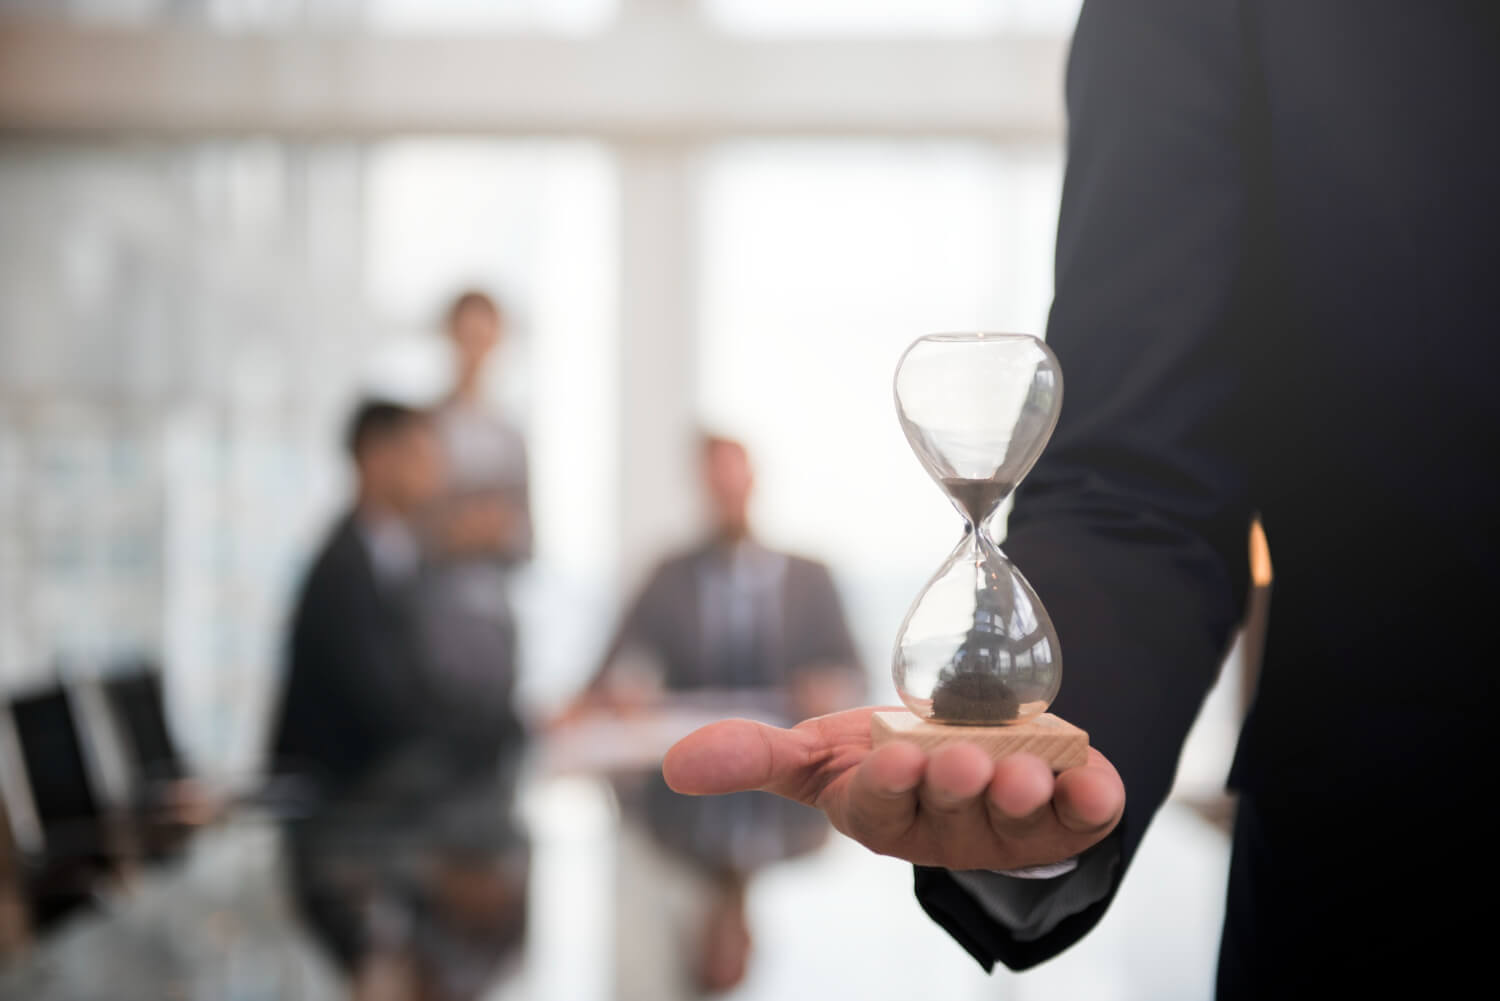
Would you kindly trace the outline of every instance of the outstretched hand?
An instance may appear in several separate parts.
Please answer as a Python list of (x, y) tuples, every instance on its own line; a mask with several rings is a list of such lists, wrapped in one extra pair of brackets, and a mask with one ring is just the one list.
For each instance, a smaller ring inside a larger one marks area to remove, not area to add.
[(866, 707), (813, 718), (788, 730), (740, 719), (717, 722), (694, 731), (669, 749), (662, 766), (667, 784), (681, 794), (702, 795), (761, 789), (823, 810), (836, 829), (876, 852), (922, 865), (961, 870), (980, 869), (1003, 870), (1061, 861), (1101, 841), (1120, 820), (1125, 798), (1123, 783), (1107, 758), (1091, 747), (1088, 762), (1054, 776), (1047, 764), (1031, 754), (1017, 753), (995, 762), (974, 744), (958, 742), (928, 754), (914, 744), (898, 741), (871, 748), (871, 715), (879, 709)]

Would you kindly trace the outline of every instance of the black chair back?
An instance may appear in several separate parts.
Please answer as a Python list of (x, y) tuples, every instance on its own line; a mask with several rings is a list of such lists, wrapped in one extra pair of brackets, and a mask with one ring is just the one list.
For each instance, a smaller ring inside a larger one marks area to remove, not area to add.
[(132, 770), (139, 779), (148, 782), (170, 781), (184, 777), (185, 770), (167, 721), (163, 688), (160, 673), (149, 667), (143, 667), (105, 679), (104, 686), (106, 699), (134, 758)]
[(115, 859), (114, 834), (85, 750), (80, 726), (69, 695), (63, 687), (57, 686), (12, 698), (9, 708), (42, 844), (40, 856), (31, 859), (25, 883), (32, 927), (43, 932), (75, 912), (96, 903), (98, 882), (112, 871)]
[(104, 811), (86, 755), (79, 727), (66, 691), (59, 686), (19, 697), (11, 701), (11, 712), (37, 819), (44, 837), (49, 843), (59, 836), (65, 841), (83, 824), (97, 823), (103, 816)]

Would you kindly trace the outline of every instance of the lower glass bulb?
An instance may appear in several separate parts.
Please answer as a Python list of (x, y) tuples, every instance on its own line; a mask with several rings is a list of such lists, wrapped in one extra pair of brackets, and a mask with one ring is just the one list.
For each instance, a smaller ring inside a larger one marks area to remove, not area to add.
[(1018, 569), (981, 531), (970, 531), (919, 595), (898, 632), (892, 677), (902, 700), (918, 717), (935, 722), (966, 725), (1019, 724), (1047, 710), (1061, 683), (1061, 659), (1056, 632), (1038, 598)]

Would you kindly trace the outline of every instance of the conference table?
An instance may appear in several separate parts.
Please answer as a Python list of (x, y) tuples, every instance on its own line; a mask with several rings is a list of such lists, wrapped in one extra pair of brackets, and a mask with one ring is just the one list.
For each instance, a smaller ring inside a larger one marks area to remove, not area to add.
[[(236, 1001), (318, 1001), (345, 996), (340, 976), (308, 936), (291, 903), (282, 827), (307, 805), (299, 796), (268, 795), (250, 779), (224, 792), (176, 858), (159, 865), (135, 868), (128, 877), (101, 888), (96, 904), (47, 935), (0, 970), (0, 998), (33, 1001), (160, 1001), (179, 998)], [(533, 842), (532, 897), (543, 905), (531, 922), (526, 962), (545, 971), (546, 984), (515, 970), (503, 972), (485, 998), (560, 997), (603, 990), (602, 974), (570, 960), (580, 945), (580, 913), (596, 915), (594, 953), (608, 956), (607, 926), (615, 820), (610, 783), (657, 768), (666, 749), (693, 729), (722, 718), (743, 717), (784, 725), (790, 720), (777, 698), (706, 690), (627, 713), (585, 712), (564, 725), (537, 728), (521, 769), (517, 808)], [(555, 900), (569, 899), (574, 912), (563, 922), (548, 907)], [(422, 845), (392, 845), (421, 861)], [(516, 981), (511, 996), (506, 993), (506, 979)]]

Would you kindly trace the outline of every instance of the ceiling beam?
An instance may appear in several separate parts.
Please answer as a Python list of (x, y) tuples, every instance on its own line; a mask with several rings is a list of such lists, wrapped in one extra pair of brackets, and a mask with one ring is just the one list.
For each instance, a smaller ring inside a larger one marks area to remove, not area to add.
[(763, 40), (733, 37), (690, 22), (652, 19), (591, 37), (500, 36), (448, 38), (359, 34), (227, 34), (186, 27), (94, 27), (35, 20), (0, 19), (0, 131), (13, 134), (126, 135), (254, 134), (365, 137), (398, 134), (583, 134), (614, 138), (708, 139), (734, 135), (962, 135), (1054, 142), (1062, 135), (1061, 81), (1066, 41), (1060, 38)]

